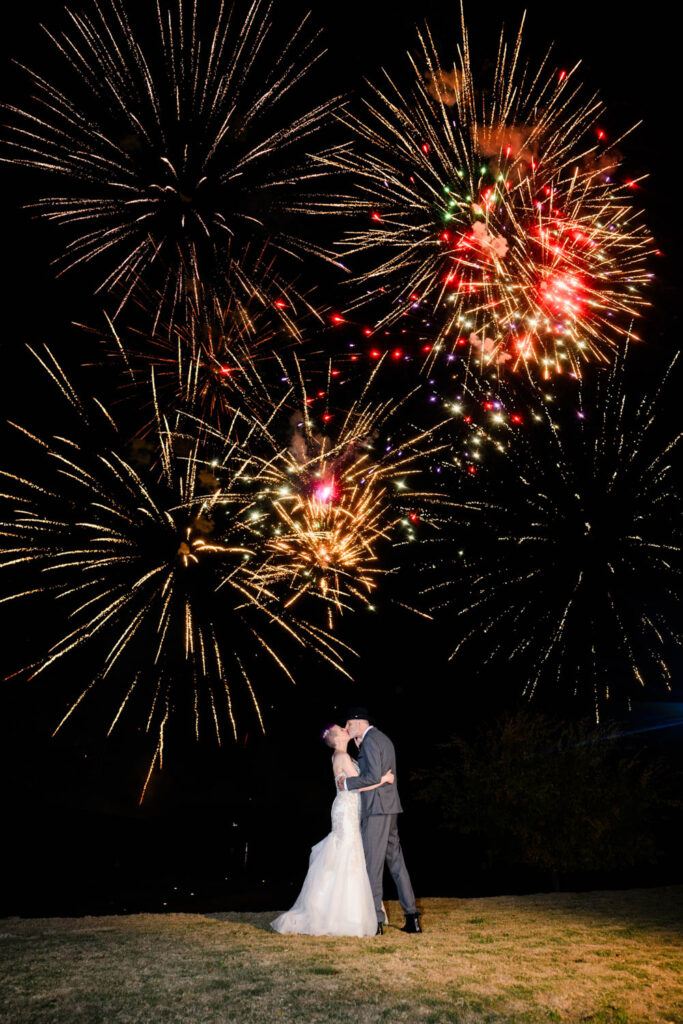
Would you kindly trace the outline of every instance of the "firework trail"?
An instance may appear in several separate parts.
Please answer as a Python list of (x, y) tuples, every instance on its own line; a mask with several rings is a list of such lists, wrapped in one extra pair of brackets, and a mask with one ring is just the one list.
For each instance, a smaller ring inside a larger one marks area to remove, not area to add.
[[(93, 689), (110, 693), (114, 707), (110, 733), (127, 704), (146, 719), (146, 729), (156, 740), (149, 772), (163, 763), (164, 737), (175, 720), (193, 721), (197, 739), (205, 722), (221, 743), (225, 726), (237, 738), (236, 714), (251, 707), (263, 728), (259, 691), (268, 692), (275, 673), (294, 679), (281, 648), (314, 652), (342, 673), (343, 644), (286, 608), (264, 579), (262, 541), (254, 531), (254, 499), (231, 479), (226, 467), (236, 456), (228, 433), (222, 437), (224, 463), (220, 466), (201, 430), (184, 433), (158, 418), (154, 437), (127, 449), (108, 412), (97, 401), (86, 407), (49, 351), (36, 357), (57, 384), (80, 424), (73, 436), (56, 435), (44, 440), (19, 428), (36, 450), (31, 477), (3, 470), (5, 515), (0, 566), (11, 581), (4, 602), (49, 594), (56, 602), (53, 621), (63, 609), (67, 625), (62, 635), (27, 670), (31, 678), (84, 651), (88, 658), (88, 682), (68, 706), (58, 730)], [(109, 431), (109, 440), (100, 442), (103, 427)]]
[[(255, 502), (254, 529), (263, 536), (266, 556), (260, 575), (269, 588), (285, 595), (286, 608), (297, 606), (304, 595), (324, 603), (329, 628), (344, 610), (369, 604), (381, 576), (392, 570), (380, 559), (391, 547), (415, 540), (418, 523), (439, 528), (448, 499), (422, 482), (426, 462), (446, 450), (448, 442), (438, 437), (441, 427), (450, 426), (450, 419), (421, 430), (411, 427), (404, 410), (410, 395), (400, 399), (379, 400), (372, 394), (380, 365), (369, 375), (360, 394), (345, 410), (333, 411), (329, 378), (324, 388), (311, 391), (304, 378), (300, 361), (294, 357), (289, 388), (266, 419), (255, 419), (244, 445), (249, 454), (234, 471), (235, 480), (241, 480)], [(288, 423), (287, 440), (282, 443), (284, 417)]]
[[(89, 334), (96, 334), (104, 350), (104, 364), (110, 368), (112, 378), (120, 379), (119, 394), (122, 399), (132, 401), (140, 411), (141, 395), (147, 395), (148, 423), (139, 429), (141, 434), (154, 427), (156, 403), (172, 418), (177, 412), (191, 413), (221, 429), (233, 422), (237, 410), (266, 411), (272, 407), (272, 397), (261, 373), (267, 365), (274, 365), (275, 374), (280, 377), (278, 358), (290, 347), (303, 341), (307, 326), (320, 320), (320, 315), (306, 296), (287, 286), (267, 267), (260, 272), (264, 292), (278, 297), (264, 306), (260, 295), (254, 295), (250, 303), (238, 302), (229, 289), (225, 298), (198, 279), (192, 281), (182, 313), (169, 319), (159, 318), (150, 325), (153, 310), (159, 307), (161, 296), (141, 289), (137, 301), (141, 305), (140, 326), (124, 327), (109, 320), (106, 334), (84, 327)], [(148, 385), (152, 371), (155, 384), (153, 400)]]
[(661, 413), (673, 383), (673, 362), (653, 395), (634, 394), (627, 386), (626, 354), (593, 382), (585, 382), (564, 409), (549, 395), (512, 439), (487, 445), (487, 469), (471, 482), (478, 496), (468, 499), (460, 482), (461, 502), (453, 518), (451, 555), (430, 562), (432, 608), (450, 616), (449, 627), (459, 638), (452, 658), (466, 654), (527, 680), (523, 693), (529, 698), (551, 691), (555, 701), (562, 692), (592, 705), (596, 716), (650, 687), (670, 687), (669, 655), (681, 641), (679, 595), (681, 524), (678, 478), (681, 433), (673, 433)]
[(465, 18), (457, 59), (451, 66), (439, 57), (428, 29), (419, 35), (420, 57), (411, 60), (412, 89), (404, 92), (386, 72), (359, 115), (349, 111), (342, 118), (356, 138), (355, 149), (338, 151), (331, 163), (356, 181), (354, 192), (338, 197), (335, 205), (363, 220), (362, 226), (347, 232), (342, 255), (356, 260), (354, 308), (380, 298), (384, 304), (376, 329), (417, 308), (427, 316), (441, 346), (453, 351), (457, 343), (469, 346), (473, 361), (484, 367), (527, 370), (533, 377), (580, 371), (586, 360), (607, 361), (631, 331), (631, 322), (647, 303), (642, 291), (651, 276), (645, 261), (654, 248), (634, 201), (635, 181), (625, 180), (616, 139), (608, 144), (601, 122), (604, 110), (597, 96), (586, 96), (577, 80), (578, 65), (565, 73), (551, 67), (550, 50), (536, 70), (522, 59), (522, 27), (511, 46), (501, 34), (492, 86), (481, 87), (473, 71)]
[(245, 255), (253, 238), (260, 236), (273, 247), (299, 256), (316, 250), (281, 226), (308, 208), (305, 191), (322, 171), (307, 154), (331, 105), (327, 102), (292, 116), (291, 104), (321, 53), (305, 18), (289, 37), (275, 39), (269, 0), (255, 0), (243, 8), (221, 2), (213, 26), (201, 20), (198, 0), (155, 4), (156, 28), (132, 22), (120, 0), (93, 2), (93, 14), (69, 11), (70, 27), (60, 34), (47, 33), (62, 62), (62, 76), (54, 81), (27, 67), (33, 95), (30, 106), (8, 106), (3, 160), (53, 177), (64, 191), (52, 191), (30, 205), (37, 215), (65, 227), (71, 238), (58, 261), (61, 271), (92, 261), (101, 268), (99, 290), (116, 292), (122, 305), (142, 278), (149, 287), (152, 274), (170, 307), (183, 302), (189, 282), (227, 280), (238, 301), (260, 292)]

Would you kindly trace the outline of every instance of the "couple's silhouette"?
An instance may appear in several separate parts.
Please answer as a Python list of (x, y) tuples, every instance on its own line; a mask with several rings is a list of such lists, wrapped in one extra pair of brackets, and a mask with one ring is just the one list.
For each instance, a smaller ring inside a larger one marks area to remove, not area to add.
[[(329, 835), (312, 848), (308, 873), (294, 906), (271, 923), (278, 932), (317, 935), (369, 936), (382, 933), (386, 918), (382, 897), (383, 870), (385, 862), (394, 880), (406, 919), (402, 931), (421, 932), (413, 890), (404, 860), (398, 833), (397, 818), (402, 809), (398, 793), (395, 750), (391, 740), (371, 723), (365, 708), (351, 708), (345, 727), (331, 724), (323, 733), (323, 740), (333, 750), (332, 767), (337, 791), (331, 810), (332, 829)], [(358, 761), (353, 760), (347, 752), (348, 742), (353, 739), (359, 748)]]

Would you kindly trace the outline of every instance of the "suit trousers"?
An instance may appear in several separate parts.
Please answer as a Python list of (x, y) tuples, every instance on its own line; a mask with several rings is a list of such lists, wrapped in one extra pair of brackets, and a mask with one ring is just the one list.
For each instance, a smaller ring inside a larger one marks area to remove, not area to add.
[(362, 838), (368, 874), (376, 910), (378, 921), (384, 921), (382, 909), (383, 881), (383, 870), (385, 862), (396, 885), (401, 906), (405, 914), (413, 914), (417, 912), (413, 890), (403, 856), (398, 833), (397, 814), (382, 814), (365, 816), (361, 824)]

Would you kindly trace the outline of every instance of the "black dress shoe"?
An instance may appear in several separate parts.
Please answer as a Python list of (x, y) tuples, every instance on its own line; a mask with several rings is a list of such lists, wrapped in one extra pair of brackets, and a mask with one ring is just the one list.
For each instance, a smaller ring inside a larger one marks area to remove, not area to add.
[(384, 929), (383, 924), (382, 922), (378, 922), (377, 930), (375, 934), (378, 935), (383, 935), (384, 933)]
[(422, 933), (422, 930), (419, 919), (419, 913), (413, 914), (406, 914), (404, 926), (400, 930), (407, 933)]

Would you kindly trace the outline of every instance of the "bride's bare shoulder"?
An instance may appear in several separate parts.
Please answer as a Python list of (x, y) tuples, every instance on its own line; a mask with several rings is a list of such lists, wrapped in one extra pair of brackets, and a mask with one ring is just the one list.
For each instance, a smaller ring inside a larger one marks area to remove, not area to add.
[(342, 772), (348, 776), (355, 776), (357, 773), (351, 757), (345, 752), (336, 751), (332, 757), (332, 767), (334, 775), (337, 776)]

